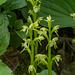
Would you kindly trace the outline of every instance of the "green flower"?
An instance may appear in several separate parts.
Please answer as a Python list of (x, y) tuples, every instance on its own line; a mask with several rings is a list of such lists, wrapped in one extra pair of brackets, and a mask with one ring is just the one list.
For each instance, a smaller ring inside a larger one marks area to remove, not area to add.
[(55, 32), (57, 36), (59, 36), (57, 32), (58, 32), (59, 26), (60, 25), (58, 25), (54, 26), (54, 28), (52, 29), (52, 33)]
[(23, 27), (22, 25), (23, 29), (21, 31), (25, 32), (28, 28), (28, 27), (24, 25)]
[(71, 13), (70, 16), (72, 16), (75, 22), (75, 13)]
[(50, 39), (49, 44), (50, 45), (48, 46), (53, 47), (53, 45), (56, 45), (56, 41), (58, 40), (58, 37), (56, 37), (52, 39), (52, 42)]
[(24, 41), (24, 43), (22, 43), (23, 50), (19, 53), (21, 53), (26, 50), (27, 50), (30, 56), (31, 56), (31, 50), (29, 49), (30, 39), (23, 39)]
[(51, 16), (49, 14), (49, 18), (48, 16), (46, 20), (44, 21), (49, 22), (51, 21), (52, 22), (55, 20), (51, 20)]
[(57, 55), (53, 57), (52, 60), (53, 62), (53, 59), (56, 63), (58, 67), (59, 66), (58, 62), (60, 61), (58, 60), (62, 60), (61, 57), (61, 55)]
[(51, 17), (49, 14), (49, 17), (46, 18), (48, 19), (44, 20), (48, 22), (51, 21)]
[(47, 63), (45, 59), (48, 57), (44, 54), (38, 54), (34, 57), (36, 57), (35, 61), (38, 61), (40, 63), (48, 65), (47, 64)]
[(38, 6), (34, 6), (33, 9), (33, 10), (36, 14), (40, 9), (40, 3)]
[(53, 38), (52, 40), (54, 44), (55, 46), (56, 44), (57, 39), (58, 41), (58, 37)]
[(56, 44), (56, 42), (58, 39), (58, 37), (56, 37), (51, 40), (49, 42), (46, 47), (46, 51), (48, 46), (53, 47), (53, 45), (55, 49), (58, 48)]
[(32, 20), (30, 16), (28, 16), (28, 22), (31, 23), (32, 23)]
[(58, 25), (54, 26), (54, 28), (52, 30), (52, 32), (56, 32), (54, 31), (58, 32), (59, 26), (60, 25)]
[(47, 16), (47, 21), (51, 21), (51, 17), (50, 14), (48, 18)]
[(75, 15), (75, 13), (71, 13), (70, 16), (74, 17)]
[(39, 17), (36, 21), (39, 23), (41, 23), (39, 22), (43, 20), (43, 17)]
[(30, 29), (35, 30), (33, 29), (38, 28), (39, 24), (36, 22), (32, 23), (31, 23), (29, 27)]
[(28, 30), (29, 28), (25, 25), (23, 26), (21, 27), (23, 27), (21, 31), (26, 32), (26, 36), (28, 34)]
[(36, 70), (33, 65), (30, 65), (28, 69), (29, 74), (32, 70), (33, 71), (36, 73)]
[(46, 58), (48, 57), (44, 54), (38, 54), (34, 57), (39, 58), (39, 60), (41, 60)]
[(39, 36), (43, 36), (48, 39), (47, 33), (48, 29), (43, 27), (39, 29), (41, 30), (39, 32), (37, 29), (37, 31), (39, 35)]
[(22, 43), (22, 47), (24, 47), (23, 50), (27, 49), (28, 47), (29, 49), (30, 39), (23, 39), (24, 41), (24, 43)]
[(35, 38), (34, 39), (33, 41), (35, 41), (33, 42), (38, 41), (42, 47), (41, 40), (42, 40), (46, 39), (42, 36), (40, 36)]
[(31, 10), (30, 10), (27, 12), (31, 15), (33, 15), (33, 11)]
[(44, 27), (43, 26), (40, 30), (42, 33), (47, 34), (48, 29), (47, 29)]

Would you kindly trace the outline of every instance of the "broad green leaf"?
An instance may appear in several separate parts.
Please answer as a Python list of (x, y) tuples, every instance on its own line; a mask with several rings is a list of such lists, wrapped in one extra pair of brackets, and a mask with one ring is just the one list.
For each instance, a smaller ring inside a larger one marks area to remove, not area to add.
[(18, 20), (16, 20), (14, 24), (14, 28), (17, 30), (20, 29), (20, 31), (23, 25), (23, 20), (21, 19)]
[[(15, 31), (16, 33), (21, 39), (26, 38), (30, 35), (28, 33), (26, 36), (26, 32), (22, 32), (21, 30), (17, 30)], [(23, 24), (29, 26), (29, 23), (28, 23)]]
[(20, 38), (23, 39), (28, 37), (29, 35), (30, 34), (25, 35), (26, 33), (25, 32), (15, 31)]
[(1, 61), (1, 58), (0, 61), (0, 75), (13, 75), (12, 70), (5, 64)]
[(4, 18), (2, 14), (0, 14), (0, 26), (3, 25), (4, 21)]
[(25, 19), (27, 20), (28, 16), (28, 8), (24, 7), (26, 8), (22, 8), (21, 11), (22, 14)]
[[(2, 20), (3, 20), (2, 23), (0, 23), (0, 57), (6, 50), (7, 47), (8, 47), (9, 44), (9, 40), (10, 40), (10, 35), (8, 31), (8, 28), (7, 28), (8, 22), (1, 17), (2, 14), (0, 14), (0, 20), (1, 20), (1, 18), (2, 18)], [(0, 22), (1, 22), (1, 21)]]
[[(48, 70), (46, 69), (41, 72), (36, 74), (37, 75), (48, 75)], [(52, 70), (52, 75), (56, 75), (57, 74), (53, 71)]]
[[(41, 9), (39, 13), (38, 12), (38, 16), (41, 16), (45, 18), (45, 20), (47, 16), (51, 15), (53, 21), (54, 20), (56, 21), (52, 22), (52, 27), (56, 25), (60, 25), (60, 27), (70, 27), (75, 26), (75, 24), (74, 20), (72, 16), (70, 16), (71, 13), (75, 13), (75, 0), (42, 0)], [(47, 23), (43, 21), (42, 20), (41, 25), (42, 25), (46, 27), (47, 27)]]
[(14, 48), (18, 48), (21, 44), (22, 43), (22, 39), (15, 33), (17, 32), (11, 32), (10, 36), (11, 34), (10, 39), (10, 45), (14, 47)]
[(7, 0), (6, 5), (6, 7), (4, 8), (11, 10), (18, 9), (23, 7), (27, 5), (26, 1), (24, 0)]
[(4, 18), (9, 20), (9, 25), (12, 29), (14, 24), (13, 24), (17, 19), (17, 17), (15, 13), (11, 11), (8, 10), (3, 12)]
[(1, 5), (7, 1), (8, 0), (0, 0), (0, 5)]

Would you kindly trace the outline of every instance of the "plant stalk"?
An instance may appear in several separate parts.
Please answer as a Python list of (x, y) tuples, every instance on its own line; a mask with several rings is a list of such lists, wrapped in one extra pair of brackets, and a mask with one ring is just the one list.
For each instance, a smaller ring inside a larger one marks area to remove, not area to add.
[[(36, 41), (35, 44), (35, 56), (38, 52), (38, 41)], [(35, 12), (33, 17), (34, 23), (36, 20), (36, 14)], [(37, 32), (35, 30), (34, 32), (34, 38), (38, 37), (37, 36)], [(37, 69), (37, 63), (36, 61), (35, 65), (36, 71)]]
[[(31, 44), (31, 65), (35, 66), (34, 65), (34, 45), (32, 37), (33, 37), (32, 34), (32, 30), (30, 30), (30, 34)], [(34, 71), (33, 72), (32, 70), (31, 75), (34, 75)]]
[[(52, 47), (48, 46), (48, 75), (52, 75), (52, 66), (51, 53), (51, 48)], [(51, 21), (48, 21), (49, 34), (48, 44), (51, 39), (52, 34), (51, 31)]]

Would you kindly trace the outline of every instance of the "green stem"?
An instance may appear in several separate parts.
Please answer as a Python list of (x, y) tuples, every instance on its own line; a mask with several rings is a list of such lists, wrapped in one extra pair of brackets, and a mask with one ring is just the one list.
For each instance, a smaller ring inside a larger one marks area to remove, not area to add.
[[(35, 66), (34, 65), (34, 45), (32, 37), (32, 30), (30, 30), (30, 34), (31, 44), (31, 65)], [(31, 75), (34, 75), (34, 71), (33, 72), (32, 70)]]
[(34, 23), (36, 20), (36, 13), (34, 11), (33, 18)]
[[(48, 75), (52, 75), (52, 66), (51, 53), (51, 47), (49, 45), (48, 50)], [(49, 37), (48, 44), (51, 39), (51, 34), (52, 36), (51, 29), (51, 21), (48, 22), (49, 33)]]
[(65, 50), (65, 41), (63, 41), (63, 50)]
[[(38, 52), (38, 41), (36, 41), (35, 44), (35, 56)], [(34, 23), (36, 20), (36, 14), (35, 12), (33, 17)], [(37, 32), (35, 30), (34, 32), (34, 38), (38, 37), (37, 36)], [(37, 63), (36, 61), (35, 65), (36, 71), (37, 69)]]

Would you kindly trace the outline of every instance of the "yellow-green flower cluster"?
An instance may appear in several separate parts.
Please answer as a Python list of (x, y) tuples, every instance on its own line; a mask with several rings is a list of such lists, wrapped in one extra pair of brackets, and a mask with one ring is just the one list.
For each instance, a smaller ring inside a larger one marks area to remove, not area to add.
[(38, 3), (42, 3), (39, 1), (41, 0), (26, 0), (28, 1), (32, 4), (33, 8), (33, 10), (29, 10), (29, 12), (32, 16), (34, 11), (35, 14), (36, 13), (40, 10), (40, 4), (38, 6)]
[(71, 13), (70, 16), (72, 16), (75, 22), (75, 13)]
[(42, 65), (47, 65), (47, 63), (45, 59), (48, 57), (44, 54), (38, 54), (34, 57), (36, 57), (35, 61), (39, 61), (37, 62), (44, 64)]

